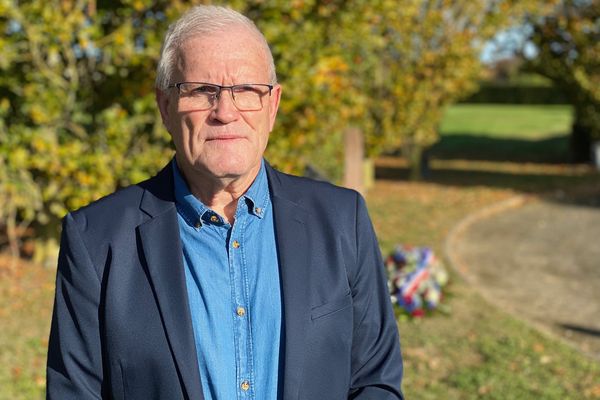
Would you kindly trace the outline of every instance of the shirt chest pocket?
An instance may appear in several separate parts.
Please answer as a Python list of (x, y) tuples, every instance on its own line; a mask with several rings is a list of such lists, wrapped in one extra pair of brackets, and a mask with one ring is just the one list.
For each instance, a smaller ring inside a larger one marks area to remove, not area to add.
[(352, 305), (352, 297), (350, 293), (348, 293), (342, 298), (333, 300), (324, 304), (311, 308), (311, 320), (315, 320), (332, 315), (333, 314), (345, 309)]

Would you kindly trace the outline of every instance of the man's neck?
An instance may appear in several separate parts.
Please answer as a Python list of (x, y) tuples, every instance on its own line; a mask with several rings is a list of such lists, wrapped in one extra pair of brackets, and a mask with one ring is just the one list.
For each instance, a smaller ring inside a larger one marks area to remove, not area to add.
[(189, 187), (191, 193), (197, 198), (206, 206), (227, 220), (230, 224), (234, 224), (235, 215), (239, 198), (245, 194), (256, 178), (260, 169), (260, 164), (246, 175), (235, 177), (217, 177), (207, 176), (194, 170), (186, 170), (186, 168), (179, 168)]

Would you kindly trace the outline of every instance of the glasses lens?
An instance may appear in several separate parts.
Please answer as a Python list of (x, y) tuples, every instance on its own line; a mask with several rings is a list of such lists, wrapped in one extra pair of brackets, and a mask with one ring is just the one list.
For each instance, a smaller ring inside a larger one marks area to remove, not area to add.
[(232, 92), (234, 99), (236, 105), (239, 110), (244, 111), (253, 111), (262, 109), (262, 98), (266, 92), (264, 87), (259, 85), (242, 85), (234, 87)]
[(193, 102), (194, 106), (201, 108), (210, 108), (219, 92), (219, 87), (214, 85), (207, 84), (187, 83), (180, 83), (179, 88), (180, 94), (185, 98), (192, 102)]

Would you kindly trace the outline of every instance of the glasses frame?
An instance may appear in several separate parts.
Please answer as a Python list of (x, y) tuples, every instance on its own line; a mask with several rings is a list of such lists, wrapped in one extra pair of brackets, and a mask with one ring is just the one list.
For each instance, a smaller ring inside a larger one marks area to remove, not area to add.
[(265, 93), (260, 95), (261, 101), (261, 109), (250, 109), (246, 110), (244, 109), (240, 109), (236, 101), (234, 92), (235, 88), (239, 87), (248, 86), (260, 86), (267, 87), (269, 90), (268, 95), (271, 96), (274, 85), (270, 84), (256, 83), (249, 83), (239, 84), (227, 86), (221, 85), (205, 82), (190, 82), (180, 82), (168, 85), (167, 89), (176, 88), (181, 96), (181, 86), (185, 84), (208, 85), (213, 87), (218, 88), (218, 90), (214, 97), (213, 102), (210, 107), (206, 108), (207, 110), (214, 107), (215, 100), (219, 100), (223, 90), (229, 90), (231, 94), (233, 102), (236, 108), (240, 111), (259, 111), (263, 109), (262, 98), (267, 94)]

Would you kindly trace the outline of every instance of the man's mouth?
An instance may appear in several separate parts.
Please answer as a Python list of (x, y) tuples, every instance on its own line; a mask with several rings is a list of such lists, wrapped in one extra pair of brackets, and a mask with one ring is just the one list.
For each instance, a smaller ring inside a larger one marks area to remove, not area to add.
[(213, 136), (206, 139), (206, 141), (227, 141), (232, 140), (241, 139), (244, 137), (243, 136), (232, 134), (222, 134), (224, 135)]

